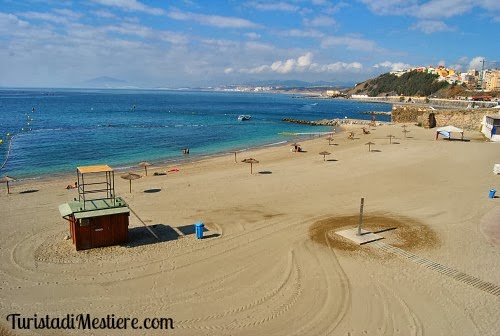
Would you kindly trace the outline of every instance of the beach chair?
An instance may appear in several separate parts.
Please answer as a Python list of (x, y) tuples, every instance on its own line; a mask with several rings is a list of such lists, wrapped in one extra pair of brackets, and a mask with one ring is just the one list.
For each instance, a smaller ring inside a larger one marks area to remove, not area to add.
[(364, 127), (361, 129), (363, 130), (363, 134), (370, 134), (370, 131), (368, 130)]

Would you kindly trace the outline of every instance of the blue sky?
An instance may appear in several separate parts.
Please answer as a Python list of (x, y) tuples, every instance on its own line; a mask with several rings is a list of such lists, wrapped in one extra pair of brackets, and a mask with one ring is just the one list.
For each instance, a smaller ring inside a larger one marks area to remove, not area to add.
[(313, 0), (209, 0), (162, 1), (118, 0), (0, 0), (0, 86), (31, 87), (77, 87), (94, 78), (104, 76), (123, 80), (122, 85), (145, 87), (179, 87), (245, 83), (250, 81), (295, 79), (309, 81), (359, 82), (386, 72), (412, 66), (443, 65), (460, 70), (480, 69), (483, 57), (487, 68), (499, 67), (500, 0), (361, 0), (339, 1)]

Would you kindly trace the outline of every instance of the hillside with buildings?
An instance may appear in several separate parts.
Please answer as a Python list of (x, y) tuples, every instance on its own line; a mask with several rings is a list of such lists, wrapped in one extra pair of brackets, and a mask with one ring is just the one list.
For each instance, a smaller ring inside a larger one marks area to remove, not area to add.
[(441, 66), (436, 68), (432, 67), (419, 67), (385, 74), (358, 84), (352, 89), (347, 91), (348, 95), (354, 98), (361, 97), (404, 96), (413, 96), (443, 98), (471, 99), (479, 99), (486, 100), (500, 97), (500, 70), (494, 69), (488, 69), (479, 71), (475, 70), (468, 70), (467, 72), (459, 73), (452, 69)]

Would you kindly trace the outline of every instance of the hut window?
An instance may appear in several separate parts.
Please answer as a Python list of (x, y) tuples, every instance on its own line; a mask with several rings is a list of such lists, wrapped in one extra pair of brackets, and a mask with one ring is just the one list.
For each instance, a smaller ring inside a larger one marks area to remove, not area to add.
[(82, 218), (84, 219), (80, 219), (80, 226), (87, 226), (91, 223), (90, 222), (88, 218)]

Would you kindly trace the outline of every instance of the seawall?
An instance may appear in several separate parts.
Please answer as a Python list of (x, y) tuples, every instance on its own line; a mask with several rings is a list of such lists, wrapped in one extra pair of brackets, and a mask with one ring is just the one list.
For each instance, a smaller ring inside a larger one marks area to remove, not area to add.
[(395, 123), (416, 123), (426, 128), (440, 127), (444, 126), (451, 125), (468, 130), (479, 130), (485, 116), (488, 115), (500, 115), (500, 110), (491, 108), (485, 109), (440, 109), (438, 110), (427, 107), (406, 105), (394, 105), (392, 109), (392, 121)]

